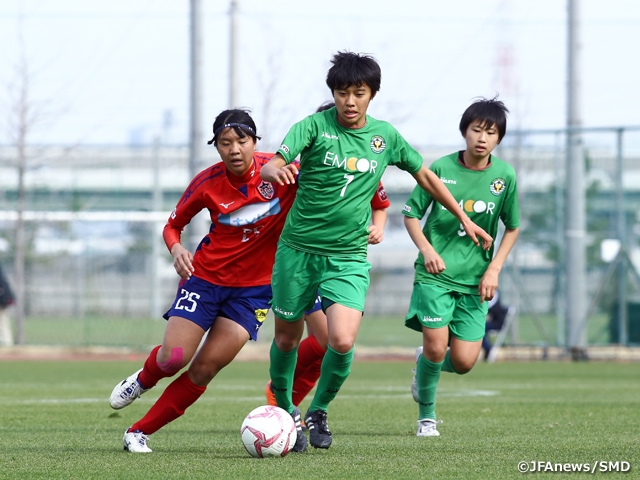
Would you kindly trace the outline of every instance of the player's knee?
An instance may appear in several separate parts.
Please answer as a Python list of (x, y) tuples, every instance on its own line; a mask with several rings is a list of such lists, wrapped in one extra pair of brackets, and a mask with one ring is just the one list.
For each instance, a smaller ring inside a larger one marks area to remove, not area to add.
[(159, 369), (166, 373), (166, 374), (173, 375), (179, 371), (184, 365), (184, 353), (182, 347), (176, 347), (171, 350), (171, 354), (168, 360), (162, 363), (158, 362), (157, 364)]
[(328, 335), (327, 331), (320, 333), (314, 333), (313, 335), (317, 343), (322, 349), (326, 350), (329, 342)]
[(285, 352), (289, 352), (295, 349), (299, 344), (299, 339), (293, 338), (287, 335), (283, 336), (277, 336), (274, 338), (276, 346), (280, 351)]
[(438, 363), (443, 361), (445, 357), (447, 350), (447, 346), (445, 345), (428, 344), (423, 350), (423, 354), (426, 359), (432, 362)]
[(341, 354), (345, 354), (351, 351), (354, 346), (354, 342), (350, 341), (347, 339), (339, 339), (335, 341), (330, 341), (330, 345), (333, 350)]
[(195, 385), (202, 386), (207, 386), (211, 381), (224, 366), (216, 365), (208, 363), (192, 362), (189, 368), (188, 372), (190, 379)]
[(475, 364), (475, 360), (467, 359), (452, 359), (452, 363), (456, 373), (462, 375), (466, 374), (472, 369)]

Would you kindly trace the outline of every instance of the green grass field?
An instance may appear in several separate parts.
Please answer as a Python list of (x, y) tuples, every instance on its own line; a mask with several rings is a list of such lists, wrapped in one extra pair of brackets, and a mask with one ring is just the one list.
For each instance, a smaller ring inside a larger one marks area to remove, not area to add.
[[(33, 345), (97, 346), (127, 347), (140, 348), (146, 351), (150, 345), (156, 345), (162, 338), (166, 322), (161, 319), (88, 316), (84, 318), (45, 318), (29, 317), (25, 323), (25, 343)], [(405, 327), (403, 316), (385, 316), (365, 315), (358, 336), (357, 344), (361, 346), (376, 347), (414, 347), (421, 343), (421, 335)], [(533, 345), (556, 345), (557, 329), (555, 315), (520, 315), (518, 326), (518, 344)], [(590, 318), (587, 330), (587, 340), (589, 345), (601, 345), (609, 342), (608, 327), (609, 316), (599, 314)], [(271, 313), (259, 333), (259, 341), (270, 342), (273, 337), (273, 321)]]
[[(639, 373), (637, 364), (548, 362), (479, 364), (466, 376), (442, 374), (437, 405), (438, 417), (443, 420), (440, 438), (416, 438), (417, 407), (409, 392), (411, 362), (355, 362), (350, 377), (329, 410), (329, 424), (335, 436), (330, 450), (314, 450), (277, 459), (253, 459), (244, 451), (238, 431), (245, 414), (264, 402), (263, 389), (268, 377), (268, 362), (234, 362), (213, 381), (205, 395), (179, 419), (152, 435), (149, 443), (153, 454), (130, 454), (122, 451), (122, 432), (145, 413), (169, 381), (165, 381), (124, 410), (114, 411), (108, 406), (108, 397), (114, 384), (141, 366), (137, 363), (120, 361), (5, 361), (0, 363), (0, 479), (146, 479), (150, 478), (221, 479), (285, 478), (394, 479), (424, 478), (519, 479), (518, 462), (540, 462), (584, 464), (598, 461), (627, 462), (632, 466), (625, 478), (638, 478), (640, 459)], [(594, 475), (572, 473), (570, 478), (586, 478)], [(300, 406), (304, 414), (308, 400)], [(606, 473), (609, 478), (623, 475)]]

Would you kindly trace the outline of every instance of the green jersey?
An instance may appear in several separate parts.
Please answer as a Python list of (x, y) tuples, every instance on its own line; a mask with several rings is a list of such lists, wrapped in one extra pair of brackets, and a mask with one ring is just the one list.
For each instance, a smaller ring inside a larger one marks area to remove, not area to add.
[[(445, 263), (446, 269), (438, 275), (429, 274), (425, 268), (423, 255), (420, 253), (415, 263), (415, 283), (426, 283), (435, 284), (454, 291), (467, 294), (476, 293), (481, 278), (493, 257), (494, 246), (487, 252), (474, 244), (467, 236), (456, 217), (438, 203), (426, 192), (420, 188), (415, 188), (404, 206), (403, 214), (408, 217), (422, 219), (430, 208), (423, 230), (424, 235)], [(510, 165), (492, 155), (489, 166), (482, 170), (472, 170), (465, 167), (459, 160), (461, 151), (438, 159), (429, 167), (444, 183), (470, 219), (495, 239), (498, 229), (498, 220), (502, 221), (506, 228), (513, 229), (519, 227), (518, 196), (515, 171)]]
[(280, 240), (291, 248), (320, 255), (357, 255), (366, 258), (368, 231), (371, 214), (371, 202), (383, 173), (388, 165), (394, 165), (411, 173), (416, 173), (423, 166), (423, 159), (389, 123), (377, 120), (367, 115), (365, 127), (357, 129), (350, 129), (338, 124), (335, 107), (325, 111), (313, 114), (294, 125), (286, 135), (278, 151), (289, 164), (300, 154), (299, 186), (295, 201), (288, 215)]

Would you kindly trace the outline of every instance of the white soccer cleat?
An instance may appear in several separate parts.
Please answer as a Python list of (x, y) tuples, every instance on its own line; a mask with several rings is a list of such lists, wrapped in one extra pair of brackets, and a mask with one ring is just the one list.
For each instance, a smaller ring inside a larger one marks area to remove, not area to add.
[(140, 369), (117, 385), (113, 390), (110, 397), (110, 406), (114, 409), (120, 409), (126, 407), (148, 390), (149, 389), (143, 389), (138, 381), (138, 374), (143, 370)]
[(148, 453), (153, 451), (147, 446), (147, 442), (149, 439), (149, 437), (143, 433), (139, 431), (134, 431), (130, 432), (127, 430), (124, 435), (123, 442), (124, 450), (129, 452), (136, 453)]
[(441, 436), (437, 429), (437, 425), (444, 422), (441, 420), (437, 421), (433, 419), (424, 419), (418, 421), (418, 427), (417, 436)]

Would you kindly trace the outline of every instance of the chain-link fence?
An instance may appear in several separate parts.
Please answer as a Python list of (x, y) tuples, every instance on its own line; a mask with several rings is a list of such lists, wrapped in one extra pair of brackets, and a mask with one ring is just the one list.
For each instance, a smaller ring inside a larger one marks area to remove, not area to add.
[[(42, 146), (28, 149), (25, 160), (24, 203), (25, 300), (24, 343), (145, 346), (159, 338), (165, 322), (158, 320), (173, 298), (178, 280), (161, 237), (161, 228), (188, 182), (188, 148), (175, 146), (123, 147), (112, 146), (67, 148)], [(507, 338), (513, 344), (564, 345), (566, 328), (564, 230), (566, 207), (566, 131), (510, 131), (495, 153), (517, 169), (522, 223), (520, 237), (500, 277), (502, 302), (516, 307), (517, 315)], [(587, 129), (581, 132), (586, 170), (587, 265), (588, 315), (583, 324), (589, 345), (619, 343), (622, 328), (626, 336), (625, 344), (640, 344), (640, 284), (635, 266), (640, 264), (638, 240), (640, 233), (640, 127)], [(412, 289), (413, 263), (418, 252), (403, 228), (401, 209), (416, 181), (406, 173), (390, 167), (382, 178), (392, 204), (383, 243), (370, 247), (371, 283), (365, 312), (375, 335), (364, 334), (371, 344), (410, 344), (418, 339), (393, 333), (406, 330), (402, 325)], [(9, 147), (0, 147), (0, 262), (11, 282), (14, 270), (18, 196), (17, 152)], [(421, 149), (427, 164), (461, 147)], [(190, 227), (196, 236), (206, 228), (203, 217)], [(219, 161), (213, 149), (211, 162)]]

